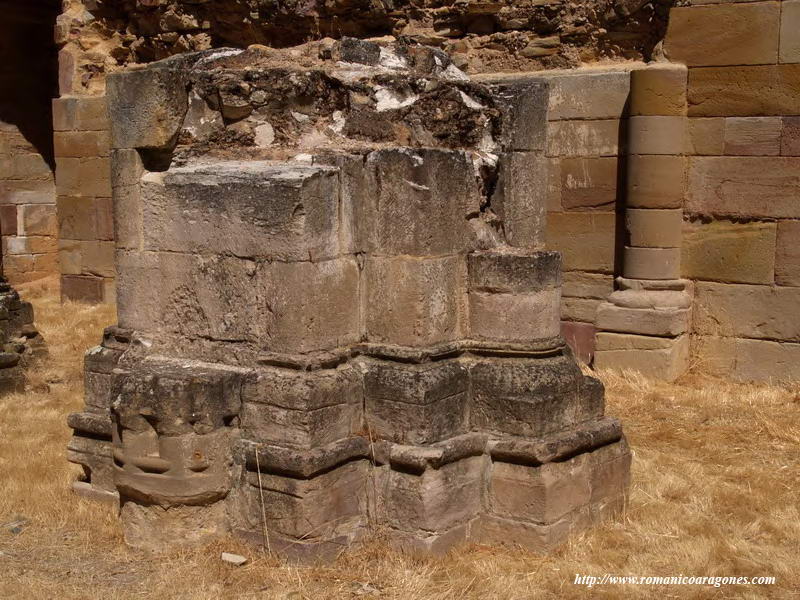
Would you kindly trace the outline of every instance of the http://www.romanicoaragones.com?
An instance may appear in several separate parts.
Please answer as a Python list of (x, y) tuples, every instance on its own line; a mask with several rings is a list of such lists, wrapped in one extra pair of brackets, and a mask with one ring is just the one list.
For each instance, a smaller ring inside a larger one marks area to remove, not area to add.
[(601, 576), (586, 575), (576, 574), (573, 584), (589, 587), (607, 585), (701, 585), (717, 587), (736, 585), (773, 585), (777, 582), (775, 577), (765, 576), (750, 577), (740, 576), (688, 576), (684, 575), (662, 576), (654, 576), (612, 575), (607, 573)]

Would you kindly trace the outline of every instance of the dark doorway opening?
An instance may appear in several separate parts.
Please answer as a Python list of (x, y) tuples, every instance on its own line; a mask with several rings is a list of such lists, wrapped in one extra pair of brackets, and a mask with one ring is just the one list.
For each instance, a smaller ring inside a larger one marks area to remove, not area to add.
[(54, 170), (54, 158), (51, 99), (58, 96), (58, 52), (54, 39), (54, 29), (57, 17), (61, 11), (61, 0), (0, 0), (0, 121), (17, 127), (20, 132)]

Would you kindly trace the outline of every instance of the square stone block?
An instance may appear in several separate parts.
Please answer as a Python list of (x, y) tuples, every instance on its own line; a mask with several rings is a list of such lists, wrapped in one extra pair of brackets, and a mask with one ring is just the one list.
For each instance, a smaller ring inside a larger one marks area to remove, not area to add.
[(636, 333), (645, 335), (666, 336), (674, 337), (687, 332), (690, 324), (691, 310), (686, 308), (633, 308), (615, 305), (609, 302), (603, 302), (598, 309), (596, 323), (598, 329), (627, 333)]
[(408, 257), (388, 258), (367, 258), (364, 272), (365, 300), (364, 304), (367, 341), (410, 346), (427, 346), (455, 340), (461, 338), (465, 314), (463, 295), (466, 288), (466, 265), (462, 256), (425, 259)]
[(771, 284), (777, 268), (776, 245), (776, 223), (761, 222), (737, 223), (729, 221), (718, 220), (707, 223), (696, 221), (684, 223), (681, 265), (682, 276), (691, 279), (712, 280), (742, 283), (756, 283)]
[(800, 218), (800, 204), (796, 201), (798, 189), (797, 173), (800, 168), (800, 157), (696, 157), (690, 161), (689, 185), (686, 206), (688, 211), (698, 214), (713, 215), (717, 218), (727, 216), (753, 218)]
[(104, 302), (104, 295), (103, 278), (91, 276), (67, 275), (61, 275), (61, 295), (62, 301), (67, 300), (97, 304)]
[(470, 419), (473, 427), (485, 431), (536, 438), (566, 430), (579, 424), (603, 416), (603, 386), (597, 380), (582, 375), (572, 356), (561, 356), (536, 359), (508, 358), (479, 359), (470, 365), (473, 398)]
[(444, 440), (463, 433), (467, 430), (468, 392), (468, 372), (459, 360), (447, 360), (416, 365), (387, 361), (369, 360), (364, 378), (365, 414), (366, 424), (370, 437), (406, 444), (428, 444)]
[(601, 157), (599, 158), (565, 158), (561, 160), (561, 204), (564, 210), (588, 210), (595, 209), (614, 210), (617, 199), (618, 163), (616, 157)]
[(351, 344), (359, 339), (358, 267), (354, 259), (340, 259), (315, 263), (263, 263), (239, 258), (171, 253), (142, 253), (118, 251), (118, 308), (120, 326), (145, 332), (167, 331), (183, 340), (202, 339), (253, 343), (264, 350), (291, 353), (330, 349)]
[(489, 514), (505, 518), (540, 524), (550, 524), (587, 505), (591, 497), (590, 477), (591, 473), (586, 455), (580, 455), (567, 461), (536, 466), (526, 466), (493, 461), (489, 486)]
[[(692, 68), (689, 74), (689, 115), (694, 117), (739, 116), (763, 116), (796, 115), (800, 114), (800, 64), (768, 64), (756, 66), (739, 66), (708, 68)], [(772, 44), (777, 41), (773, 37)]]
[(726, 119), (724, 131), (724, 154), (731, 155), (775, 156), (780, 155), (782, 127), (782, 119), (778, 117), (733, 117)]
[(548, 127), (548, 144), (547, 155), (551, 157), (605, 156), (617, 156), (619, 152), (620, 134), (620, 121), (616, 119), (609, 120), (576, 120), (551, 122)]
[(360, 460), (347, 463), (308, 479), (297, 479), (276, 474), (262, 473), (259, 481), (258, 473), (246, 472), (244, 485), (234, 490), (229, 501), (229, 511), (233, 530), (261, 535), (263, 531), (262, 508), (261, 500), (262, 494), (268, 535), (275, 534), (291, 539), (311, 543), (339, 537), (359, 527), (365, 527), (370, 482), (368, 477), (369, 461)]
[(476, 517), (482, 509), (485, 483), (484, 479), (488, 458), (484, 456), (474, 456), (445, 465), (437, 469), (427, 469), (421, 474), (414, 474), (397, 471), (385, 467), (376, 474), (376, 487), (378, 498), (377, 515), (392, 528), (424, 536), (433, 533), (444, 533), (456, 526), (466, 524)]
[(363, 223), (357, 230), (361, 240), (357, 245), (376, 255), (396, 255), (429, 256), (453, 254), (467, 249), (470, 244), (469, 228), (465, 226), (465, 218), (479, 212), (480, 198), (475, 171), (470, 157), (462, 151), (430, 149), (394, 149), (371, 152), (367, 157), (365, 187), (356, 206), (356, 213)]
[(247, 438), (263, 443), (310, 449), (340, 440), (363, 431), (363, 395), (362, 376), (353, 365), (345, 365), (335, 369), (325, 369), (311, 372), (279, 368), (260, 369), (254, 376), (243, 383), (242, 392), (243, 405), (240, 425)]
[(561, 256), (556, 252), (551, 251), (529, 252), (485, 251), (471, 253), (468, 257), (469, 291), (501, 293), (525, 293), (557, 288), (561, 283)]
[(779, 221), (777, 228), (777, 243), (775, 261), (775, 281), (778, 285), (795, 286), (800, 287), (800, 245), (798, 241), (800, 237), (800, 221), (790, 221)]
[(551, 289), (528, 293), (491, 293), (475, 291), (469, 293), (470, 314), (470, 335), (473, 339), (486, 341), (501, 342), (524, 343), (558, 336), (560, 329), (560, 289)]
[(525, 152), (510, 152), (501, 155), (496, 185), (491, 201), (492, 209), (502, 221), (506, 240), (511, 246), (526, 248), (542, 248), (544, 245), (547, 205), (548, 160), (540, 154)]
[(631, 370), (653, 378), (672, 382), (689, 369), (689, 335), (683, 335), (673, 338), (603, 332), (598, 332), (597, 337), (597, 345), (594, 358), (594, 367), (598, 369)]
[(784, 0), (781, 4), (780, 48), (779, 50), (780, 62), (785, 63), (796, 63), (800, 62), (800, 1), (796, 0)]
[(692, 66), (709, 66), (775, 64), (778, 58), (778, 45), (781, 10), (779, 2), (761, 2), (752, 4), (735, 3), (706, 6), (677, 7), (670, 11), (669, 26), (665, 43), (665, 48), (671, 59)]
[(253, 162), (228, 161), (205, 165), (175, 168), (165, 173), (151, 173), (144, 177), (142, 185), (143, 226), (145, 250), (160, 251), (229, 254), (241, 257), (256, 258), (260, 257), (284, 261), (323, 260), (339, 255), (338, 178), (335, 168)]
[(574, 213), (552, 213), (548, 215), (547, 234), (547, 247), (562, 254), (564, 271), (581, 270), (605, 273), (614, 273), (617, 217), (614, 213)]

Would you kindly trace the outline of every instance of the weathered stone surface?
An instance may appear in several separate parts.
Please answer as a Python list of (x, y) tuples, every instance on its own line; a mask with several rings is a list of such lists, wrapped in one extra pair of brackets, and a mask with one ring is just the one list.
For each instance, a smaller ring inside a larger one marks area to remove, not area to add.
[(472, 426), (486, 431), (531, 437), (536, 437), (559, 432), (581, 423), (602, 416), (602, 387), (597, 380), (582, 375), (573, 359), (565, 356), (532, 360), (518, 359), (478, 360), (469, 367), (472, 380), (473, 405), (470, 417)]
[(618, 161), (613, 157), (602, 157), (600, 158), (565, 158), (560, 161), (561, 191), (561, 205), (564, 210), (587, 209), (613, 210), (617, 201)]
[(557, 288), (561, 283), (561, 257), (557, 252), (547, 251), (529, 253), (500, 251), (472, 252), (468, 257), (469, 287), (471, 291), (482, 291), (500, 293), (522, 293)]
[(785, 0), (781, 5), (780, 45), (779, 52), (780, 63), (796, 63), (800, 62), (800, 2), (797, 0)]
[(690, 69), (689, 78), (689, 117), (800, 115), (800, 64), (781, 64), (780, 65), (746, 66)]
[(615, 119), (608, 120), (574, 120), (550, 122), (548, 126), (548, 138), (547, 155), (552, 157), (559, 156), (567, 157), (584, 156), (617, 156), (620, 142), (620, 121)]
[(781, 144), (782, 120), (778, 117), (734, 117), (725, 120), (724, 147), (724, 154), (729, 155), (745, 155), (762, 156), (779, 155)]
[(317, 476), (306, 479), (296, 479), (277, 474), (261, 473), (259, 490), (259, 478), (256, 472), (246, 472), (246, 484), (235, 490), (231, 503), (233, 509), (231, 522), (233, 530), (262, 534), (263, 528), (261, 496), (263, 495), (268, 535), (282, 536), (311, 543), (343, 536), (341, 543), (348, 543), (354, 531), (364, 526), (367, 503), (367, 461), (361, 460), (347, 463)]
[(113, 148), (140, 148), (156, 150), (170, 148), (177, 140), (177, 136), (189, 106), (184, 74), (165, 65), (165, 67), (136, 70), (115, 74), (108, 78), (107, 86)]
[(626, 205), (631, 208), (641, 208), (660, 209), (681, 208), (684, 200), (687, 178), (687, 161), (683, 156), (637, 155), (629, 155), (627, 159), (627, 192)]
[(800, 218), (800, 207), (796, 200), (800, 183), (800, 158), (778, 157), (699, 157), (690, 159), (689, 184), (686, 207), (691, 212), (705, 215), (756, 218)]
[(503, 228), (507, 242), (512, 246), (527, 248), (539, 248), (543, 247), (546, 223), (547, 201), (548, 161), (541, 155), (528, 152), (510, 152), (502, 155), (500, 160), (497, 184), (491, 201), (492, 209), (503, 222)]
[(505, 293), (469, 292), (470, 335), (473, 339), (489, 341), (522, 343), (555, 337), (559, 334), (560, 310), (560, 291), (556, 289), (525, 293)]
[(562, 321), (561, 326), (561, 334), (577, 359), (588, 365), (591, 364), (594, 356), (596, 335), (596, 329), (594, 325), (590, 323), (586, 323), (567, 321)]
[(63, 96), (53, 99), (53, 125), (55, 131), (108, 131), (110, 127), (107, 104), (105, 96)]
[(777, 225), (777, 236), (775, 262), (775, 282), (779, 285), (800, 286), (800, 243), (800, 221), (780, 221)]
[(489, 502), (491, 513), (500, 517), (536, 523), (551, 523), (588, 504), (591, 494), (587, 456), (583, 455), (564, 462), (552, 463), (534, 467), (497, 462), (493, 463), (489, 488)]
[(546, 143), (546, 126), (548, 115), (548, 102), (549, 90), (546, 82), (533, 80), (527, 77), (511, 77), (507, 76), (489, 79), (480, 79), (490, 84), (490, 88), (497, 99), (502, 112), (502, 125), (503, 137), (500, 142), (504, 151), (544, 151)]
[(781, 149), (780, 154), (784, 156), (800, 156), (800, 117), (783, 117), (783, 125), (781, 135)]
[(686, 153), (688, 132), (687, 119), (680, 116), (631, 116), (628, 123), (629, 133), (629, 153), (637, 155), (681, 155)]
[(776, 63), (778, 58), (778, 45), (781, 11), (780, 2), (764, 2), (755, 4), (725, 4), (709, 6), (675, 7), (670, 12), (670, 21), (665, 44), (665, 48), (671, 60), (684, 63), (690, 66), (751, 65)]
[(561, 305), (561, 318), (568, 321), (576, 321), (586, 323), (594, 323), (596, 319), (597, 310), (602, 301), (601, 299), (591, 298), (563, 297)]
[(637, 247), (660, 248), (673, 248), (681, 246), (681, 231), (683, 223), (683, 212), (679, 209), (644, 209), (628, 208), (625, 216), (630, 245)]
[(362, 408), (363, 400), (362, 377), (351, 364), (338, 368), (310, 372), (276, 368), (259, 370), (252, 379), (244, 381), (242, 387), (242, 408), (240, 425), (245, 435), (254, 441), (300, 448), (314, 448), (354, 435), (362, 429)]
[(775, 250), (776, 246), (776, 223), (735, 223), (727, 221), (714, 221), (707, 223), (696, 221), (684, 224), (681, 265), (681, 273), (686, 278), (741, 283), (771, 284), (776, 266)]
[(365, 414), (366, 423), (372, 437), (405, 444), (427, 444), (444, 440), (463, 433), (467, 430), (468, 399), (468, 371), (459, 361), (449, 360), (419, 365), (411, 365), (382, 361), (369, 362), (370, 367), (364, 378)]
[(614, 270), (616, 215), (612, 213), (552, 213), (548, 216), (547, 239), (547, 248), (561, 252), (563, 259), (563, 269), (568, 270), (583, 270), (610, 273)]
[(142, 189), (142, 204), (145, 250), (157, 251), (211, 253), (253, 258), (267, 258), (286, 261), (321, 260), (332, 258), (339, 254), (338, 181), (335, 170), (328, 167), (274, 165), (269, 163), (234, 161), (172, 169), (166, 173), (151, 173), (144, 177)]
[(687, 68), (682, 65), (656, 63), (642, 69), (634, 69), (631, 73), (630, 115), (641, 116), (685, 116), (687, 112), (686, 90), (687, 86)]
[(563, 279), (562, 296), (566, 297), (606, 299), (613, 290), (613, 278), (611, 275), (578, 271), (571, 271), (563, 274)]
[(680, 275), (680, 248), (654, 248), (625, 246), (624, 251), (624, 276), (628, 278), (661, 280), (678, 279)]
[(703, 282), (697, 282), (695, 295), (694, 330), (701, 335), (753, 338), (775, 340), (800, 341), (800, 288), (778, 287), (758, 285), (737, 285)]
[(688, 121), (688, 150), (690, 154), (697, 155), (720, 155), (724, 153), (725, 137), (725, 127), (726, 119), (719, 117), (713, 118), (690, 118)]
[(399, 257), (395, 258), (371, 258), (367, 260), (364, 273), (364, 285), (366, 290), (365, 317), (367, 338), (371, 341), (413, 346), (434, 344), (457, 339), (462, 331), (465, 308), (460, 296), (466, 285), (466, 263), (459, 257), (427, 259)]
[(674, 337), (685, 333), (689, 330), (691, 311), (685, 308), (674, 308), (668, 307), (651, 309), (623, 307), (607, 302), (600, 305), (597, 312), (596, 327), (604, 331), (608, 331), (656, 336), (667, 336)]
[(762, 381), (767, 379), (774, 383), (796, 381), (800, 375), (800, 344), (762, 340), (725, 337), (698, 336), (693, 348), (693, 352), (709, 373), (739, 381)]
[(56, 155), (62, 157), (87, 157), (108, 156), (110, 149), (110, 133), (107, 131), (66, 131), (64, 132), (56, 132), (54, 136), (54, 150)]
[[(365, 224), (358, 230), (366, 238), (362, 246), (375, 255), (407, 254), (421, 256), (450, 254), (466, 249), (469, 243), (468, 229), (462, 225), (468, 215), (478, 213), (480, 198), (471, 161), (464, 152), (439, 150), (398, 150), (373, 151), (367, 158), (368, 184), (363, 196), (361, 219)], [(513, 209), (509, 207), (509, 219), (515, 216)], [(536, 201), (529, 198), (519, 198), (526, 203)], [(525, 185), (520, 194), (528, 189)]]
[(689, 368), (689, 335), (682, 335), (676, 338), (655, 337), (617, 333), (599, 332), (597, 336), (597, 345), (593, 363), (596, 369), (629, 370), (641, 373), (646, 376), (673, 382)]
[(442, 467), (436, 470), (426, 470), (421, 476), (389, 470), (379, 475), (377, 483), (379, 493), (383, 498), (379, 511), (382, 509), (390, 526), (404, 531), (443, 532), (456, 525), (464, 524), (477, 516), (481, 509), (483, 492), (483, 480), (487, 459), (483, 457), (471, 457)]
[(104, 300), (104, 290), (102, 278), (90, 276), (63, 275), (61, 278), (61, 294), (62, 300), (68, 300), (84, 302), (92, 304), (102, 303)]
[(580, 119), (618, 119), (624, 116), (630, 85), (630, 72), (626, 70), (592, 71), (583, 72), (574, 70), (565, 72), (544, 72), (537, 74), (550, 84), (549, 119), (553, 121)]

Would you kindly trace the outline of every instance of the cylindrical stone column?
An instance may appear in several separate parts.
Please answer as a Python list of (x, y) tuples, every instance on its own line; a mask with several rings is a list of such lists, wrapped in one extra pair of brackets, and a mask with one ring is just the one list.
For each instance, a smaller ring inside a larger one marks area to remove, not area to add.
[(665, 280), (680, 278), (680, 250), (683, 196), (686, 188), (687, 106), (686, 97), (687, 69), (684, 65), (656, 64), (631, 73), (631, 88), (629, 133), (626, 225), (628, 236), (623, 259), (623, 276), (630, 279)]
[(598, 309), (596, 324), (599, 330), (594, 365), (600, 368), (632, 369), (657, 378), (673, 380), (687, 369), (689, 354), (689, 327), (691, 310), (690, 283), (680, 279), (680, 264), (683, 215), (682, 210), (687, 183), (687, 70), (686, 66), (659, 63), (631, 72), (631, 79), (625, 223), (627, 235), (623, 258), (622, 277), (617, 279), (617, 289)]

